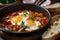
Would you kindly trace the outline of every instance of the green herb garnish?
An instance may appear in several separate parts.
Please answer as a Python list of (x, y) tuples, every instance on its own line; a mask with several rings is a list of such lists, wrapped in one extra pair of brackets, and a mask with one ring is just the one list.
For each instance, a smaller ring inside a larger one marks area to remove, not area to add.
[(34, 21), (34, 17), (32, 15), (31, 20)]
[(15, 22), (15, 27), (18, 26), (17, 22), (16, 24)]
[(37, 18), (40, 18), (40, 16), (37, 16)]
[(28, 13), (26, 12), (24, 12), (24, 16), (26, 17)]
[(25, 30), (25, 29), (30, 27), (26, 26), (23, 26), (23, 30)]
[(0, 22), (6, 22), (5, 18), (2, 18)]
[(21, 24), (21, 25), (24, 31), (27, 27), (28, 29), (28, 26), (25, 26), (23, 20)]
[(24, 22), (22, 20), (21, 26), (24, 26)]

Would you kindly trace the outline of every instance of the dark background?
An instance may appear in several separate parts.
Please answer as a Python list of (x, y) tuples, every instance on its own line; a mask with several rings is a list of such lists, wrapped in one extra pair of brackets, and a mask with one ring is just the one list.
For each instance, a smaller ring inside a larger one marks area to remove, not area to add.
[(51, 0), (52, 3), (60, 3), (60, 0)]

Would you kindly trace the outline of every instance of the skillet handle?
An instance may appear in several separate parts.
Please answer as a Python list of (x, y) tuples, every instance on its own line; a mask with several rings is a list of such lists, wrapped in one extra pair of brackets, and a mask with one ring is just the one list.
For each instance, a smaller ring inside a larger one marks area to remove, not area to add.
[[(39, 6), (45, 2), (47, 0), (37, 0), (34, 4), (38, 6)], [(20, 3), (24, 4), (23, 1), (24, 0), (20, 0)]]
[(39, 6), (45, 2), (47, 0), (39, 0), (34, 4), (38, 6)]

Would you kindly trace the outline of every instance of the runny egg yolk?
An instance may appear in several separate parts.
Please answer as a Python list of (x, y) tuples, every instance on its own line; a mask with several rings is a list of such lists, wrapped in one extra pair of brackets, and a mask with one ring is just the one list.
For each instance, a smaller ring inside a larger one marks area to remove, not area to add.
[(33, 26), (35, 24), (34, 21), (30, 20), (28, 20), (27, 25), (29, 26)]
[(23, 15), (22, 14), (17, 16), (16, 16), (11, 19), (12, 22), (17, 23), (22, 21)]

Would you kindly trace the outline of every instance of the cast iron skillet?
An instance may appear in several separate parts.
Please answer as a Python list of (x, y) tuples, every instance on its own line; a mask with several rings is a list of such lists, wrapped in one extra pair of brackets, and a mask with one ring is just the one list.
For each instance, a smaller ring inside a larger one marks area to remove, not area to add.
[(27, 9), (28, 10), (32, 10), (44, 13), (45, 15), (48, 19), (47, 23), (45, 24), (43, 28), (33, 31), (29, 32), (25, 33), (27, 32), (22, 32), (16, 33), (18, 32), (12, 32), (4, 30), (4, 28), (0, 28), (0, 30), (1, 30), (5, 33), (10, 35), (14, 35), (23, 36), (29, 36), (30, 34), (30, 36), (34, 34), (38, 34), (39, 32), (40, 36), (48, 27), (47, 25), (49, 24), (50, 18), (51, 16), (48, 10), (46, 9), (33, 4), (14, 4), (16, 5), (12, 5), (4, 8), (0, 10), (0, 18), (4, 17), (5, 15), (11, 12), (13, 12), (19, 10)]

